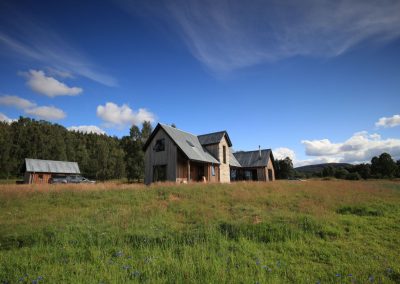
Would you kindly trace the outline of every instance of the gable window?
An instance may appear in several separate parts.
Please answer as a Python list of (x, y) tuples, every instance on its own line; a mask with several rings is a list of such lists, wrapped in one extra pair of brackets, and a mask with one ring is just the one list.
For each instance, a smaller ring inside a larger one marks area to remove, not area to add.
[(226, 164), (226, 146), (223, 146), (223, 163)]
[(159, 152), (160, 152), (165, 150), (165, 139), (163, 138), (161, 139), (156, 140), (155, 146), (153, 148), (154, 151)]

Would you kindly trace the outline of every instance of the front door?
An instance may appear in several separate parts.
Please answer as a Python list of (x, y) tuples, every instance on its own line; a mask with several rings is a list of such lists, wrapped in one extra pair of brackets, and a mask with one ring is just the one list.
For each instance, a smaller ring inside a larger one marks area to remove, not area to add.
[(272, 169), (268, 169), (268, 179), (269, 181), (273, 181), (273, 174)]
[(153, 167), (153, 182), (155, 182), (166, 181), (167, 177), (167, 166), (165, 165), (158, 165)]

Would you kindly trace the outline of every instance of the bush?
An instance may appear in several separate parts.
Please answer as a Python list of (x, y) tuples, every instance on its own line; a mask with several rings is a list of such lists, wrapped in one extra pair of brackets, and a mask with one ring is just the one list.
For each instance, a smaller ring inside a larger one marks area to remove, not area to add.
[(344, 168), (340, 167), (341, 168), (337, 168), (334, 175), (337, 179), (344, 179), (349, 172)]
[(355, 173), (348, 173), (345, 178), (347, 180), (360, 180), (361, 178), (360, 174), (357, 172), (353, 172)]
[(348, 215), (346, 214), (361, 216), (382, 216), (384, 215), (382, 210), (364, 206), (342, 206), (336, 210), (336, 213), (343, 215)]

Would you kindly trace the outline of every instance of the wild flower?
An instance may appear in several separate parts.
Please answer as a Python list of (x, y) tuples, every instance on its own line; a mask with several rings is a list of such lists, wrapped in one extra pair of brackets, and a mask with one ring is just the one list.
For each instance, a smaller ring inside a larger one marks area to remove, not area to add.
[(124, 270), (128, 270), (131, 269), (131, 266), (127, 265), (125, 265), (122, 267)]
[(268, 272), (271, 272), (273, 270), (271, 268), (265, 265), (261, 267)]
[(113, 257), (119, 257), (123, 256), (123, 252), (121, 251), (117, 251), (119, 252), (115, 252), (113, 255)]
[(341, 274), (337, 273), (339, 274), (334, 275), (337, 277), (341, 277)]
[(137, 270), (131, 273), (132, 278), (133, 277), (139, 277), (141, 275), (140, 271), (137, 271)]
[(373, 283), (374, 281), (374, 276), (372, 275), (370, 275), (368, 279), (369, 281), (369, 282)]

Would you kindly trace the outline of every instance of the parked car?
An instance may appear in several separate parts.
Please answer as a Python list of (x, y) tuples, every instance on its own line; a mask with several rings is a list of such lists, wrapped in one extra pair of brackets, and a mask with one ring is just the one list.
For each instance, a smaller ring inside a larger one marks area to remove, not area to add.
[(49, 179), (49, 183), (54, 184), (63, 184), (72, 183), (76, 184), (81, 183), (95, 183), (95, 181), (91, 180), (88, 179), (79, 175), (73, 175), (69, 176), (61, 175), (56, 175)]
[(95, 183), (95, 181), (90, 180), (84, 177), (77, 175), (73, 175), (71, 176), (67, 176), (67, 182), (70, 183)]
[(49, 183), (52, 184), (64, 184), (68, 183), (67, 176), (59, 175), (54, 175), (56, 176), (52, 176), (49, 180)]

